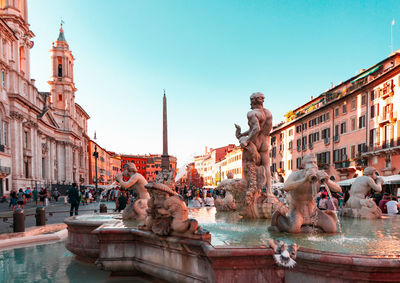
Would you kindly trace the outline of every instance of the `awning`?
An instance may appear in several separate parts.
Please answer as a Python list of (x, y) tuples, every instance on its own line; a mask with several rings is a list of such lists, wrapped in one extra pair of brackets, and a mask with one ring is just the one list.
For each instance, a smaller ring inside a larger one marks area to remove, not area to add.
[(389, 176), (383, 176), (383, 177), (385, 181), (384, 185), (385, 184), (400, 184), (400, 175), (393, 175)]
[(352, 84), (358, 80), (363, 78), (371, 74), (379, 69), (382, 65), (379, 65), (370, 70), (362, 73), (353, 80), (350, 83)]
[[(379, 176), (382, 177), (384, 180), (384, 185), (396, 184), (400, 184), (400, 175), (393, 175), (389, 176)], [(355, 180), (357, 178), (353, 178), (351, 179), (343, 180), (336, 183), (339, 184), (341, 186), (351, 186)]]

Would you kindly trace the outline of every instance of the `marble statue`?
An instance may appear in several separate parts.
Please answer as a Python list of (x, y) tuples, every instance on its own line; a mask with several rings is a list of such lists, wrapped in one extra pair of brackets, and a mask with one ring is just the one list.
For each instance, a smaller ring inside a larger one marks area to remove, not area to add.
[(168, 236), (166, 235), (185, 237), (196, 239), (209, 240), (211, 236), (208, 232), (202, 229), (198, 224), (197, 220), (188, 218), (188, 209), (183, 199), (166, 184), (156, 183), (149, 183), (145, 186), (151, 194), (151, 198), (148, 202), (147, 216), (144, 222), (144, 225), (139, 226), (139, 229), (151, 231), (156, 234), (162, 236)]
[[(136, 200), (129, 204), (124, 210), (122, 214), (124, 219), (133, 219), (131, 218), (140, 219), (144, 219), (146, 216), (147, 203), (150, 198), (150, 196), (145, 186), (147, 183), (146, 179), (137, 171), (135, 164), (131, 163), (125, 163), (123, 172), (116, 175), (115, 180), (119, 183), (122, 188), (128, 189), (133, 189), (138, 196)], [(129, 178), (126, 182), (123, 179), (124, 177)]]
[(382, 185), (384, 182), (383, 178), (377, 176), (375, 168), (371, 167), (366, 167), (363, 172), (363, 176), (357, 177), (353, 183), (351, 187), (349, 192), (350, 196), (342, 212), (343, 216), (358, 218), (373, 219), (381, 218), (382, 214), (381, 210), (372, 199), (366, 199), (366, 196), (370, 193), (371, 189), (377, 192), (382, 192)]
[(316, 205), (316, 195), (322, 183), (334, 192), (341, 192), (341, 187), (337, 184), (331, 181), (326, 173), (322, 170), (318, 170), (317, 161), (314, 154), (304, 155), (302, 162), (302, 169), (291, 174), (284, 185), (283, 190), (289, 192), (289, 211), (288, 215), (283, 215), (278, 211), (274, 212), (269, 229), (271, 231), (279, 231), (293, 233), (310, 232), (316, 229), (328, 233), (335, 233), (337, 228), (337, 217), (334, 211), (329, 210), (323, 211), (318, 209)]
[(217, 186), (216, 190), (218, 191), (225, 190), (225, 194), (224, 198), (220, 197), (215, 200), (215, 206), (218, 212), (219, 211), (235, 211), (236, 209), (236, 205), (235, 201), (231, 192), (236, 182), (233, 178), (233, 175), (230, 171), (227, 175), (228, 179), (223, 181)]
[(242, 160), (242, 164), (245, 182), (240, 184), (240, 187), (232, 192), (239, 212), (242, 215), (249, 218), (271, 218), (274, 211), (280, 209), (284, 213), (287, 208), (272, 194), (271, 177), (269, 159), (270, 142), (269, 135), (272, 128), (272, 115), (269, 110), (265, 109), (263, 105), (265, 97), (261, 92), (255, 92), (250, 97), (251, 110), (247, 114), (249, 130), (242, 132), (240, 126), (235, 124), (236, 130), (236, 136), (243, 150)]

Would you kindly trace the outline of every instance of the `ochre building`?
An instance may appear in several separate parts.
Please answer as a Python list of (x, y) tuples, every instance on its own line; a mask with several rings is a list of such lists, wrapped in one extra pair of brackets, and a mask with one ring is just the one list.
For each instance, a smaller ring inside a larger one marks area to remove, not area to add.
[(290, 173), (300, 168), (302, 155), (313, 153), (317, 156), (319, 168), (327, 171), (332, 179), (338, 180), (352, 178), (360, 174), (361, 170), (367, 166), (374, 166), (381, 175), (400, 174), (400, 123), (399, 119), (400, 107), (400, 51), (398, 50), (385, 59), (355, 76), (312, 99), (303, 105), (287, 113), (285, 122), (275, 127), (271, 133), (271, 170), (276, 178), (286, 180)]

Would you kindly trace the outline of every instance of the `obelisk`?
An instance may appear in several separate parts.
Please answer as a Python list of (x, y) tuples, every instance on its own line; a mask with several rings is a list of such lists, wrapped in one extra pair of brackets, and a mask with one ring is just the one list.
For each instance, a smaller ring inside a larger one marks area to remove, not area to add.
[(165, 90), (164, 89), (163, 104), (163, 152), (161, 160), (161, 168), (163, 172), (165, 170), (168, 171), (170, 170), (170, 165), (168, 153), (168, 143), (167, 124), (167, 106)]

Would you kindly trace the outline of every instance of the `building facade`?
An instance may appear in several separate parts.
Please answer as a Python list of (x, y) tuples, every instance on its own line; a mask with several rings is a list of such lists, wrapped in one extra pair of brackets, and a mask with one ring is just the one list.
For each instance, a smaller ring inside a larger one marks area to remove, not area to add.
[(90, 140), (88, 145), (89, 163), (89, 184), (96, 184), (96, 156), (97, 158), (97, 185), (109, 185), (113, 183), (115, 179), (116, 174), (120, 172), (121, 166), (121, 159), (112, 152), (110, 152), (100, 146), (94, 141)]
[(17, 1), (5, 0), (0, 2), (0, 69), (1, 75), (0, 94), (0, 194), (9, 194), (12, 189), (60, 184), (70, 184), (74, 182), (84, 183), (88, 172), (87, 144), (89, 139), (87, 135), (87, 122), (89, 116), (82, 107), (75, 103), (75, 94), (76, 90), (73, 78), (73, 63), (74, 59), (67, 43), (62, 28), (50, 51), (50, 57), (52, 69), (50, 81), (50, 92), (39, 92), (30, 76), (30, 50), (33, 46), (31, 39), (35, 36), (29, 28), (27, 16), (27, 1)]
[[(146, 171), (147, 180), (150, 182), (154, 182), (156, 179), (157, 174), (161, 171), (162, 155), (160, 154), (149, 154), (151, 155), (146, 155), (147, 158)], [(176, 174), (177, 158), (173, 156), (169, 155), (168, 155), (170, 167), (170, 170), (173, 170), (174, 174)]]
[(400, 122), (397, 117), (400, 110), (400, 51), (396, 51), (387, 58), (366, 70), (362, 70), (359, 74), (338, 85), (286, 114), (286, 122), (277, 125), (271, 132), (271, 171), (280, 178), (286, 180), (290, 173), (300, 168), (302, 156), (309, 153), (314, 153), (317, 158), (319, 168), (326, 170), (332, 179), (338, 180), (351, 178), (360, 174), (361, 170), (367, 166), (374, 166), (381, 175), (399, 174), (400, 168)]
[(143, 155), (119, 155), (121, 162), (121, 169), (127, 163), (134, 163), (138, 171), (141, 175), (147, 179), (147, 171), (146, 173), (147, 167), (147, 156)]
[(233, 144), (229, 144), (229, 145), (222, 147), (214, 149), (206, 149), (205, 153), (204, 155), (196, 156), (194, 158), (194, 167), (196, 171), (203, 180), (205, 185), (216, 185), (223, 180), (227, 178), (227, 173), (232, 172), (236, 178), (242, 178), (242, 152), (241, 148), (237, 147)]

